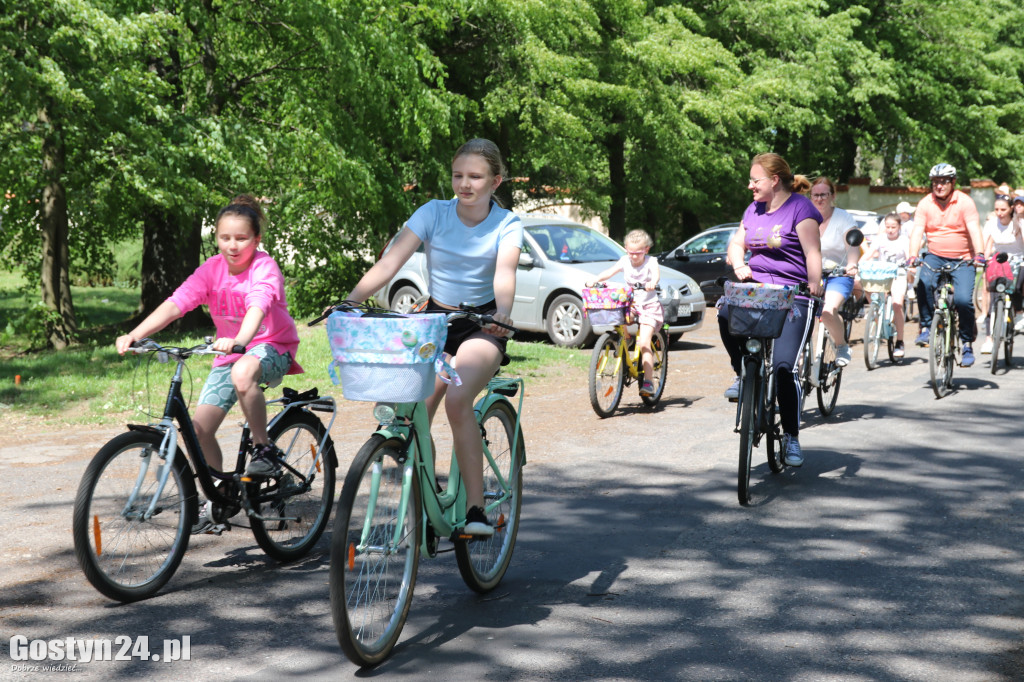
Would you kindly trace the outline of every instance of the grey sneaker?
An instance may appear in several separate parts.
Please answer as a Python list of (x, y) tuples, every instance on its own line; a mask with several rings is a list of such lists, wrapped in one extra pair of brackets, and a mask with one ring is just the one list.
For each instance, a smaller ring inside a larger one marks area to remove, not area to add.
[(804, 459), (802, 455), (802, 450), (797, 438), (790, 435), (786, 435), (784, 462), (787, 466), (796, 467), (802, 466)]
[(740, 387), (741, 382), (740, 377), (737, 376), (731, 385), (724, 393), (724, 397), (728, 399), (729, 401), (734, 402), (738, 401), (739, 397)]
[(214, 522), (213, 520), (212, 501), (207, 500), (200, 509), (197, 523), (192, 526), (191, 535), (208, 534), (213, 534), (220, 535), (223, 531), (228, 529), (227, 525)]
[(284, 454), (272, 443), (254, 446), (253, 456), (244, 473), (249, 476), (268, 477), (278, 476), (282, 472), (277, 460)]
[(845, 367), (852, 361), (852, 355), (850, 346), (845, 344), (836, 347), (836, 364), (840, 367)]

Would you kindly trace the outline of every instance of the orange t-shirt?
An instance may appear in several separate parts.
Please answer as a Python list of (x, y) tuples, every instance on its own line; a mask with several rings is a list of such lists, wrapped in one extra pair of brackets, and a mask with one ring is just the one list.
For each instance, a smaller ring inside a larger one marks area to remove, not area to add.
[(924, 225), (924, 233), (927, 237), (928, 251), (943, 258), (962, 258), (974, 256), (974, 252), (967, 226), (970, 220), (979, 221), (979, 215), (974, 201), (970, 196), (958, 190), (954, 190), (944, 209), (940, 208), (930, 193), (919, 201), (914, 217), (915, 225)]

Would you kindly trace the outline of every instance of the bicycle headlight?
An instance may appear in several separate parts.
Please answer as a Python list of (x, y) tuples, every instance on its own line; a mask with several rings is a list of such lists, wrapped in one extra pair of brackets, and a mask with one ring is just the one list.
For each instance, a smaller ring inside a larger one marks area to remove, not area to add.
[(752, 354), (756, 354), (760, 352), (762, 348), (762, 343), (760, 339), (756, 338), (750, 338), (746, 340), (745, 345), (747, 352)]
[(996, 292), (999, 293), (1004, 293), (1006, 289), (1006, 284), (1003, 282), (998, 282), (995, 287)]
[(380, 425), (389, 425), (394, 422), (396, 413), (395, 406), (394, 404), (381, 402), (382, 403), (376, 403), (373, 410), (373, 415)]

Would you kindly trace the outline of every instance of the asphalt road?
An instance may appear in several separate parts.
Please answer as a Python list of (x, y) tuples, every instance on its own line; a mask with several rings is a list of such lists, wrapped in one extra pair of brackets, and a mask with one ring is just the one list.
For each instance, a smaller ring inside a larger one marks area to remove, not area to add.
[[(266, 558), (246, 531), (196, 538), (171, 584), (153, 599), (130, 605), (113, 604), (91, 588), (75, 565), (70, 532), (71, 506), (78, 479), (92, 453), (116, 430), (22, 435), (0, 446), (0, 473), (5, 483), (0, 544), (0, 679), (37, 679), (43, 673), (22, 666), (75, 665), (74, 679), (350, 679), (361, 678), (471, 680), (1007, 680), (1023, 678), (1024, 501), (1021, 460), (1024, 368), (991, 376), (985, 355), (972, 370), (957, 369), (958, 392), (940, 401), (932, 396), (923, 351), (912, 348), (906, 363), (866, 372), (857, 347), (843, 382), (837, 412), (826, 420), (809, 408), (802, 438), (807, 464), (773, 476), (761, 452), (755, 455), (754, 505), (739, 507), (734, 486), (739, 435), (732, 433), (735, 408), (720, 397), (730, 378), (714, 330), (710, 326), (673, 347), (664, 403), (651, 414), (630, 394), (621, 413), (599, 421), (588, 406), (584, 373), (531, 381), (525, 419), (528, 455), (521, 530), (510, 570), (495, 592), (480, 597), (463, 586), (451, 553), (422, 563), (411, 613), (394, 656), (374, 670), (358, 671), (339, 652), (329, 611), (326, 542), (304, 561), (282, 566)], [(41, 640), (137, 638), (145, 634), (154, 653), (167, 641), (189, 637), (189, 661), (14, 661), (22, 637)], [(345, 466), (372, 426), (362, 405), (348, 405), (334, 432)]]

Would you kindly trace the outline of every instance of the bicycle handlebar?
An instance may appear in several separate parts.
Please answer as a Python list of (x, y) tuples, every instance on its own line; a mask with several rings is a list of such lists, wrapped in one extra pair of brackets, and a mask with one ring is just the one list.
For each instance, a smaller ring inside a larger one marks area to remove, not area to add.
[(127, 351), (137, 354), (152, 352), (162, 352), (184, 358), (194, 355), (215, 355), (242, 354), (246, 352), (246, 347), (239, 344), (233, 346), (230, 353), (216, 350), (212, 348), (213, 343), (212, 339), (204, 343), (189, 348), (181, 347), (165, 347), (148, 338), (143, 338), (128, 347)]
[[(633, 290), (646, 290), (646, 285), (641, 283), (635, 283), (631, 285), (625, 285)], [(602, 282), (597, 282), (595, 283), (588, 283), (584, 284), (590, 288), (596, 288), (603, 285), (603, 288), (609, 288), (610, 285), (608, 285)], [(654, 286), (653, 291), (661, 292), (662, 290), (660, 284)]]
[[(426, 314), (446, 314), (449, 321), (456, 319), (469, 319), (482, 326), (493, 325), (515, 333), (520, 331), (517, 327), (496, 321), (492, 315), (480, 313), (466, 309), (466, 304), (462, 304), (459, 309), (454, 309), (450, 311), (428, 311), (413, 313), (417, 315)], [(394, 312), (389, 310), (371, 307), (364, 304), (357, 304), (350, 301), (342, 301), (329, 307), (319, 316), (308, 322), (308, 326), (313, 326), (325, 319), (331, 314), (337, 311), (348, 312), (357, 312), (383, 314), (388, 316), (401, 317), (408, 317), (409, 315)]]

